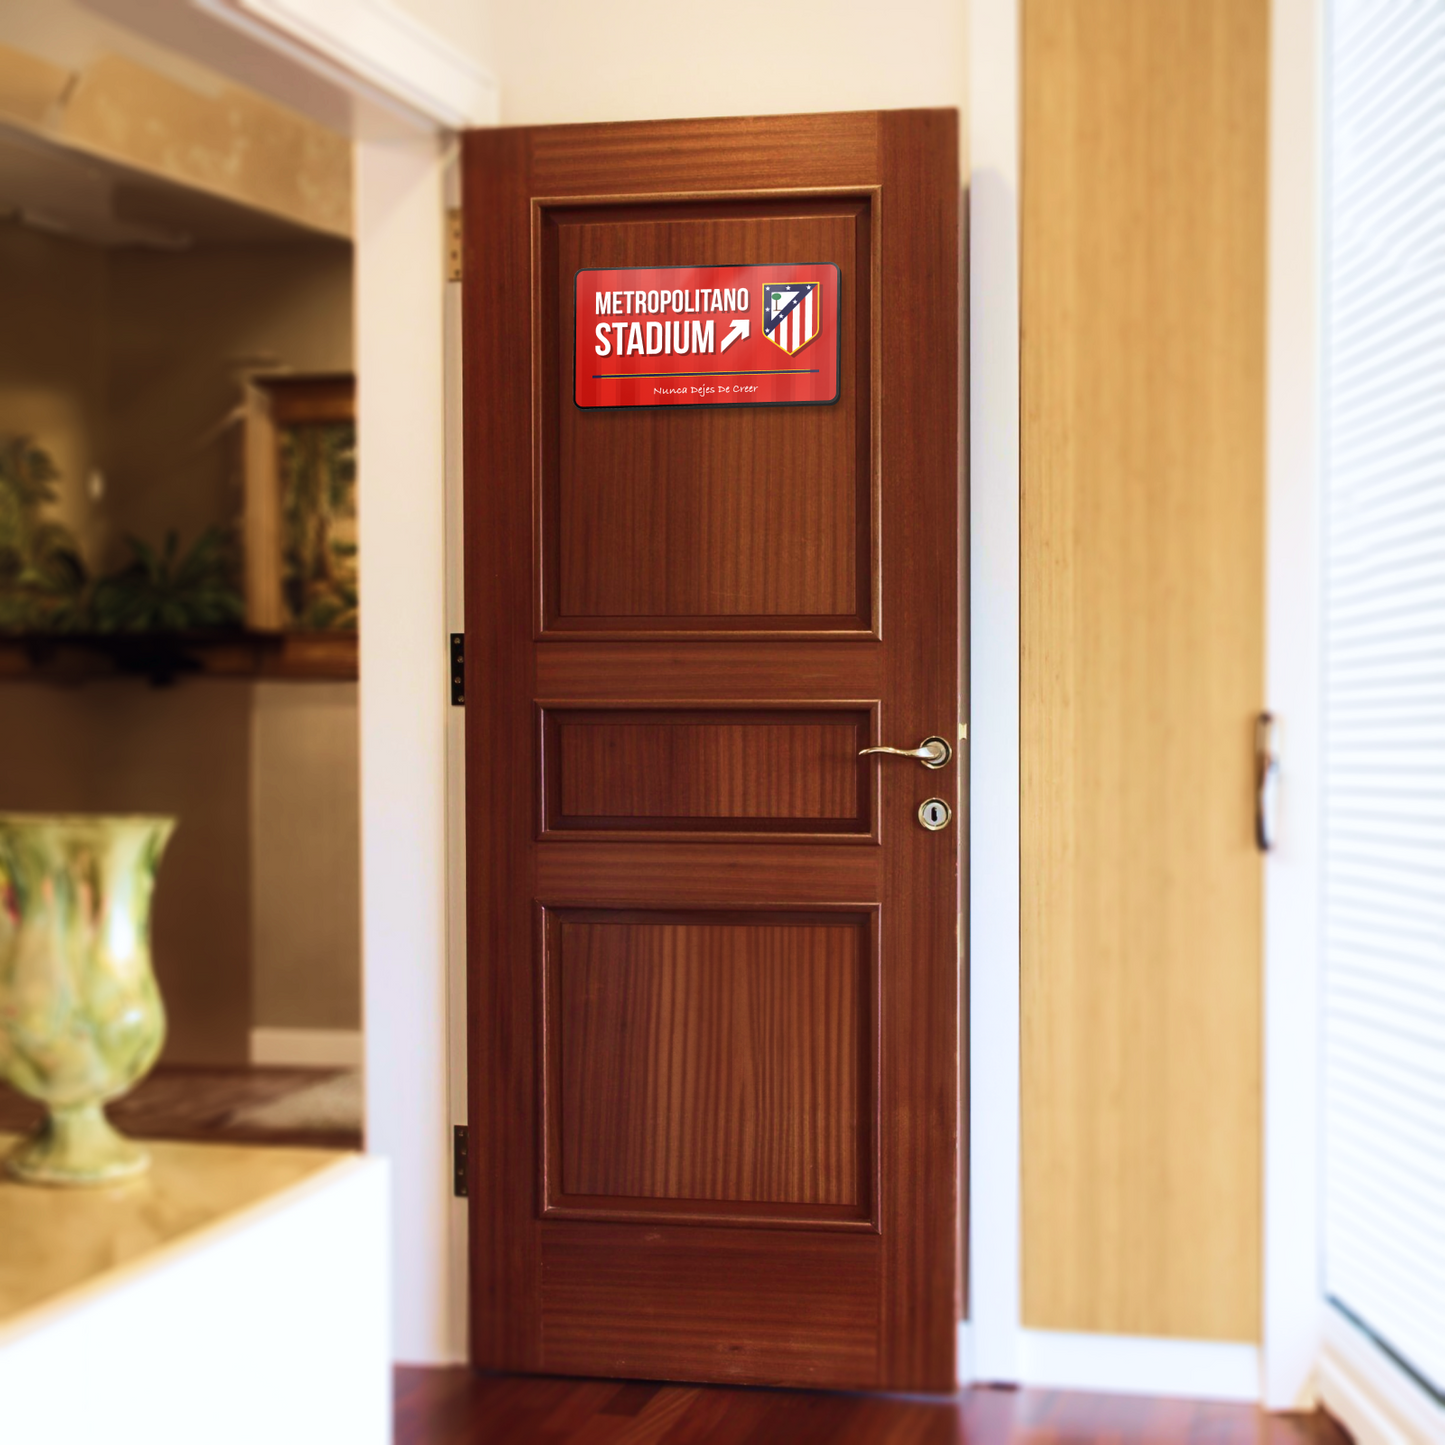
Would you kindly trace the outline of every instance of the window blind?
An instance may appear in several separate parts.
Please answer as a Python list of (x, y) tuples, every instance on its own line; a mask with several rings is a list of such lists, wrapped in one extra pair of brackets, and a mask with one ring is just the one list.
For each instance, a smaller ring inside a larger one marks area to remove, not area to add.
[(1445, 1393), (1445, 5), (1436, 0), (1334, 0), (1326, 49), (1327, 161), (1325, 348), (1324, 1089), (1324, 1268), (1327, 1292), (1430, 1390)]

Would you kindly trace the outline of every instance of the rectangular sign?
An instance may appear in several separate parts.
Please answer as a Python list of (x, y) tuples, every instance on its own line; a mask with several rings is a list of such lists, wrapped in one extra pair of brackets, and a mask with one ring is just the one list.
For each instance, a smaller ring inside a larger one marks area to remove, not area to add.
[(828, 404), (838, 400), (841, 320), (839, 269), (831, 263), (580, 270), (575, 279), (574, 401), (581, 408), (734, 405)]

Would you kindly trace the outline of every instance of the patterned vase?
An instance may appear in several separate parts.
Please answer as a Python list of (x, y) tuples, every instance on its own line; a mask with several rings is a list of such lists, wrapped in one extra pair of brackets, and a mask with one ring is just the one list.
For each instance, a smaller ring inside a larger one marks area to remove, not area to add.
[(142, 816), (61, 816), (0, 814), (0, 1076), (48, 1108), (48, 1118), (4, 1160), (8, 1174), (28, 1182), (62, 1185), (101, 1184), (141, 1172), (150, 1162), (143, 1148), (118, 1133), (104, 1116), (104, 1103), (126, 1092), (156, 1061), (165, 1035), (165, 1015), (150, 961), (150, 910), (157, 869), (176, 820)]

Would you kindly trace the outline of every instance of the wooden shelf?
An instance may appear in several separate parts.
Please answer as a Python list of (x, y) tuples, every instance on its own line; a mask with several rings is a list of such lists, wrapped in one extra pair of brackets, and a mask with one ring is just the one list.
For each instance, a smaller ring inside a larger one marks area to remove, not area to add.
[(358, 675), (358, 639), (355, 633), (268, 633), (231, 631), (201, 634), (140, 633), (87, 635), (35, 634), (0, 638), (0, 680), (79, 680), (101, 676), (135, 675), (163, 685), (191, 676), (309, 680), (355, 680)]

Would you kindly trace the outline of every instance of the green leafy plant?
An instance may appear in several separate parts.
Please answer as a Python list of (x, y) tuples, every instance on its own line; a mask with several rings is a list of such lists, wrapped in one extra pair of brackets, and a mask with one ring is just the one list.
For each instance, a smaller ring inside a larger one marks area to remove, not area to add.
[(0, 632), (25, 634), (186, 632), (240, 625), (244, 616), (244, 601), (234, 582), (239, 571), (234, 534), (219, 527), (208, 527), (182, 556), (176, 532), (169, 532), (159, 550), (134, 537), (128, 538), (133, 555), (128, 564), (92, 583), (77, 541), (68, 529), (42, 512), (56, 501), (58, 472), (49, 455), (24, 436), (0, 436)]
[(99, 633), (178, 632), (239, 625), (244, 617), (244, 600), (232, 581), (237, 572), (232, 535), (215, 526), (205, 529), (182, 557), (176, 532), (170, 530), (160, 551), (135, 537), (126, 538), (135, 555), (125, 567), (100, 579), (93, 590), (89, 610), (93, 627)]
[(50, 457), (25, 436), (0, 436), (0, 632), (77, 631), (86, 625), (87, 570), (75, 537), (65, 526), (40, 514), (42, 508), (58, 499), (54, 484), (59, 474)]

